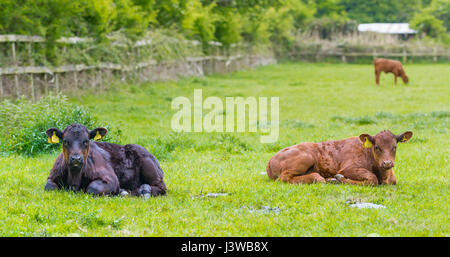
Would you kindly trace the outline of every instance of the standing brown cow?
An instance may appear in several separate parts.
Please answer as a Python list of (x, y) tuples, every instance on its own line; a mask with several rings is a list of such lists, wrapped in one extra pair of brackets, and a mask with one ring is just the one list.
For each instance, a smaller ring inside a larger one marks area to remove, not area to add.
[(376, 80), (376, 84), (379, 85), (379, 80), (381, 72), (385, 72), (386, 73), (390, 72), (394, 74), (394, 80), (396, 85), (397, 83), (397, 77), (400, 76), (405, 84), (407, 84), (409, 79), (404, 70), (401, 63), (399, 61), (380, 58), (378, 58), (374, 60), (375, 72)]
[(362, 185), (396, 184), (396, 180), (393, 171), (397, 142), (406, 142), (411, 138), (413, 133), (409, 131), (395, 136), (392, 132), (384, 130), (373, 136), (366, 134), (362, 134), (358, 137), (352, 137), (347, 139), (334, 141), (329, 141), (317, 143), (302, 143), (282, 149), (273, 157), (272, 157), (267, 165), (267, 173), (270, 178), (274, 180), (278, 178), (283, 182), (296, 183), (310, 183), (321, 182), (344, 183)]

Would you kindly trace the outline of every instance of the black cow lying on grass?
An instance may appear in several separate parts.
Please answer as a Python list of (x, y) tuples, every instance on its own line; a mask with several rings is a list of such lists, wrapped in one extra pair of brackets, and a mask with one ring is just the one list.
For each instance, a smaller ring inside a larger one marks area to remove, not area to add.
[(90, 139), (98, 140), (104, 137), (108, 131), (104, 128), (97, 128), (89, 131), (87, 128), (79, 124), (72, 124), (63, 131), (55, 128), (51, 128), (46, 131), (50, 143), (58, 143), (61, 138), (63, 151), (57, 158), (51, 171), (45, 186), (45, 190), (63, 189), (67, 189), (75, 191), (83, 191), (90, 194), (97, 195), (115, 195), (120, 194), (125, 195), (129, 193), (140, 196), (154, 196), (166, 194), (166, 186), (163, 181), (163, 172), (154, 156), (141, 146), (135, 144), (121, 145), (103, 142), (98, 142), (90, 141)]

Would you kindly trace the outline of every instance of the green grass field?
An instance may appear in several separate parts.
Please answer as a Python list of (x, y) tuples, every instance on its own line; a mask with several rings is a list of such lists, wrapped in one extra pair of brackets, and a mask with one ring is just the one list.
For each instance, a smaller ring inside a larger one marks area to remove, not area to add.
[[(155, 154), (164, 169), (168, 195), (147, 200), (135, 197), (94, 197), (74, 192), (44, 192), (43, 187), (57, 154), (28, 157), (16, 156), (0, 157), (0, 235), (5, 236), (369, 236), (450, 236), (449, 193), (449, 171), (450, 65), (405, 65), (411, 83), (394, 85), (393, 75), (382, 74), (380, 86), (375, 86), (373, 65), (284, 63), (223, 75), (217, 75), (166, 82), (111, 86), (106, 92), (87, 92), (71, 98), (71, 102), (88, 107), (99, 118), (120, 127), (123, 134), (121, 142), (141, 144)], [(388, 128), (396, 134), (409, 130), (414, 132), (413, 138), (407, 143), (399, 145), (394, 169), (398, 184), (394, 186), (367, 187), (329, 184), (293, 185), (272, 181), (264, 174), (268, 160), (280, 149), (301, 142), (315, 142), (345, 138), (363, 133), (374, 134)], [(226, 96), (278, 96), (280, 100), (280, 135), (277, 143), (263, 144), (259, 143), (260, 133), (173, 133), (170, 126), (172, 115), (177, 111), (171, 109), (171, 100), (179, 95), (192, 99), (194, 89), (203, 89), (203, 97), (217, 96), (224, 100)], [(386, 209), (359, 209), (349, 207), (348, 201), (361, 201), (385, 205)], [(199, 197), (209, 193), (229, 193), (225, 196)]]

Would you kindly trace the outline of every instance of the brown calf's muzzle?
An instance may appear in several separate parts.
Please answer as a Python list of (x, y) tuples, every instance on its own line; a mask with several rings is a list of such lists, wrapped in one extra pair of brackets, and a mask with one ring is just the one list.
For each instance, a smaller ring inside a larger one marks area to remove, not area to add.
[(407, 77), (406, 75), (402, 78), (404, 83), (407, 84), (409, 81), (408, 75)]
[(384, 160), (380, 163), (382, 164), (380, 165), (383, 169), (388, 170), (394, 167), (394, 161), (390, 160)]

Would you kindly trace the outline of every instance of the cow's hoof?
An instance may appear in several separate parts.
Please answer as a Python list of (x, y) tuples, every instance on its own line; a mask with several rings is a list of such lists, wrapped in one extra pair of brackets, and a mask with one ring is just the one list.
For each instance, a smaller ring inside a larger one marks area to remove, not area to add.
[(327, 182), (327, 183), (332, 184), (338, 184), (341, 182), (335, 178), (330, 178), (332, 179), (328, 179)]
[(344, 177), (344, 176), (340, 174), (337, 174), (333, 177), (339, 181), (341, 181)]
[(57, 190), (58, 188), (56, 185), (49, 182), (47, 182), (44, 188), (44, 190), (48, 191), (53, 190)]
[(151, 194), (150, 193), (146, 193), (141, 196), (145, 199), (143, 200), (145, 200), (149, 199), (151, 196)]
[(120, 189), (120, 195), (123, 197), (125, 197), (129, 195), (129, 192), (128, 191), (124, 189)]
[(140, 196), (144, 196), (144, 195), (148, 194), (152, 195), (151, 194), (152, 189), (151, 189), (150, 185), (146, 184), (142, 184), (139, 189), (138, 191), (138, 195)]

